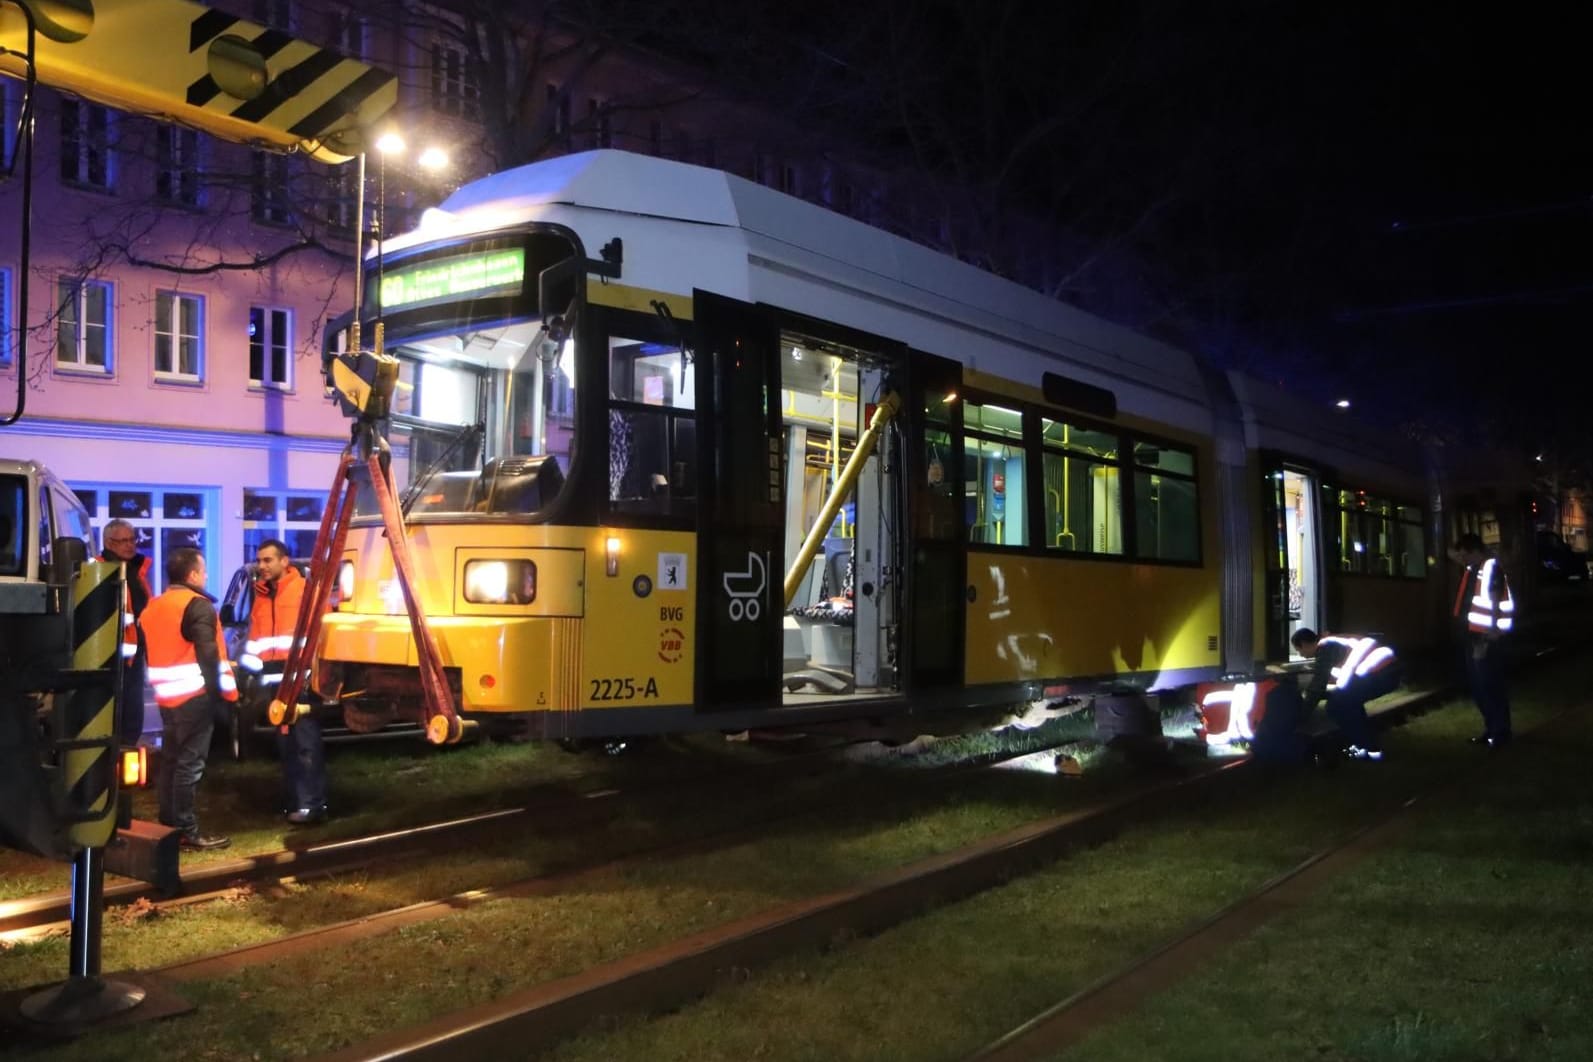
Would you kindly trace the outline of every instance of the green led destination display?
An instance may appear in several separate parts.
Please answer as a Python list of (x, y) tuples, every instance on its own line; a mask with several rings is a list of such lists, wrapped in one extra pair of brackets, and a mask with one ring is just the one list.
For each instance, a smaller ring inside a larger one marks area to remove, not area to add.
[(381, 307), (386, 311), (424, 303), (488, 295), (519, 294), (525, 276), (525, 252), (522, 247), (434, 259), (406, 268), (399, 268), (385, 272), (380, 282)]

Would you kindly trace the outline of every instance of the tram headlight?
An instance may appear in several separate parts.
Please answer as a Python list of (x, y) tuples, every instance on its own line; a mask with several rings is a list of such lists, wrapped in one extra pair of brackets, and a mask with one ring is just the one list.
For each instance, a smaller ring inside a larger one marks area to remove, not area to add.
[(355, 585), (355, 567), (353, 561), (345, 560), (340, 563), (337, 577), (338, 603), (339, 608), (352, 603)]
[(464, 597), (466, 601), (478, 604), (506, 604), (523, 605), (533, 603), (536, 595), (536, 567), (533, 561), (525, 559), (510, 560), (467, 560), (464, 569)]

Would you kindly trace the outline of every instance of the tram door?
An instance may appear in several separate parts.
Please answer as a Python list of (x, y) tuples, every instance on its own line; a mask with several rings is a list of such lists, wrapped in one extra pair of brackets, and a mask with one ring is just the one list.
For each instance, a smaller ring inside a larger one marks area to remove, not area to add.
[(1325, 600), (1322, 565), (1320, 500), (1321, 476), (1311, 471), (1283, 464), (1274, 464), (1268, 474), (1269, 489), (1266, 494), (1274, 542), (1268, 553), (1267, 589), (1268, 613), (1267, 659), (1281, 661), (1295, 656), (1290, 640), (1293, 633), (1304, 626), (1322, 632)]
[(697, 702), (706, 709), (765, 708), (778, 704), (781, 675), (783, 520), (777, 354), (779, 332), (769, 316), (752, 305), (698, 290), (694, 295), (696, 331), (700, 453)]

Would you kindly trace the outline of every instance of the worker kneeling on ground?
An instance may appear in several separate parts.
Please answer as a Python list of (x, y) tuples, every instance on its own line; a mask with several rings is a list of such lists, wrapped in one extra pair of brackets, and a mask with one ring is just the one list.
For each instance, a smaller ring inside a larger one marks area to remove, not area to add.
[(1367, 635), (1319, 635), (1311, 629), (1302, 627), (1292, 634), (1291, 643), (1301, 655), (1314, 661), (1313, 677), (1303, 697), (1308, 711), (1318, 700), (1325, 700), (1327, 713), (1345, 742), (1345, 753), (1352, 758), (1377, 760), (1382, 758), (1381, 745), (1364, 707), (1369, 700), (1393, 691), (1400, 683), (1400, 669), (1393, 650)]

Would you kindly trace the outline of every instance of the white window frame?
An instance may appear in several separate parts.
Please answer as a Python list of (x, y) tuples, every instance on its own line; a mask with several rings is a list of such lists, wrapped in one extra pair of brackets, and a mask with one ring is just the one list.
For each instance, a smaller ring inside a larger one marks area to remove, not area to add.
[(258, 223), (282, 227), (291, 223), (292, 213), (287, 204), (285, 196), (291, 173), (288, 157), (265, 151), (255, 151), (252, 159), (251, 216)]
[(191, 207), (203, 206), (204, 192), (202, 178), (200, 134), (194, 130), (167, 123), (157, 127), (157, 162), (156, 195), (164, 201)]
[(251, 9), (252, 20), (267, 28), (291, 34), (296, 30), (297, 13), (292, 0), (254, 0)]
[(16, 338), (13, 334), (12, 297), (12, 271), (10, 267), (0, 266), (0, 369), (10, 368), (13, 364)]
[[(249, 356), (251, 363), (257, 344), (261, 352), (261, 369), (258, 376), (251, 365), (249, 369), (249, 386), (258, 389), (291, 391), (293, 386), (293, 313), (289, 308), (251, 305), (250, 314)], [(278, 349), (283, 352), (283, 379), (274, 379), (272, 371), (272, 352)], [(257, 313), (265, 334), (259, 337), (256, 322)]]
[(364, 61), (368, 44), (368, 23), (366, 18), (346, 6), (333, 10), (330, 16), (330, 30), (329, 35), (334, 49), (348, 58)]
[(441, 41), (434, 41), (431, 50), (431, 77), (430, 100), (432, 108), (440, 113), (472, 121), (480, 120), (480, 90), (466, 54), (460, 49)]
[[(61, 99), (60, 104), (60, 146), (61, 176), (64, 181), (79, 187), (108, 191), (114, 187), (115, 175), (114, 154), (111, 148), (115, 116), (109, 108), (81, 100)], [(96, 175), (95, 158), (98, 152), (100, 174)], [(97, 120), (101, 123), (98, 131), (94, 127)]]
[[(194, 383), (203, 382), (205, 361), (204, 339), (205, 329), (204, 296), (163, 290), (156, 292), (156, 311), (153, 326), (155, 345), (152, 361), (155, 378), (160, 381)], [(193, 330), (191, 334), (184, 329), (182, 309), (185, 305), (193, 307)], [(192, 371), (182, 371), (184, 347), (192, 351)], [(161, 315), (164, 308), (167, 316), (167, 328), (161, 328)]]
[[(110, 376), (114, 370), (114, 290), (109, 282), (90, 278), (58, 277), (55, 289), (57, 314), (54, 365), (59, 371)], [(98, 322), (85, 322), (89, 291), (96, 289), (104, 292), (104, 319)], [(94, 328), (103, 332), (104, 365), (97, 365), (88, 361), (89, 330)], [(69, 321), (73, 326), (72, 359), (63, 358), (62, 334)], [(71, 301), (71, 315), (67, 313), (68, 296)]]
[(326, 223), (336, 231), (352, 236), (356, 235), (355, 215), (358, 203), (357, 191), (358, 167), (350, 164), (343, 164), (331, 168), (326, 178), (326, 195), (323, 216)]

